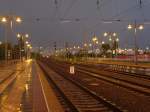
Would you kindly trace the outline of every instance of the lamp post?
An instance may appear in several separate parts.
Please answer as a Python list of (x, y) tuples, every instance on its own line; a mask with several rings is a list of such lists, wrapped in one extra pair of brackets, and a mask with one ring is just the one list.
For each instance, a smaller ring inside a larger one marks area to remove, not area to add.
[[(19, 51), (20, 55), (20, 59), (22, 62), (22, 54), (23, 50), (25, 54), (25, 46), (26, 48), (25, 44), (29, 45), (29, 42), (28, 41), (24, 41), (29, 38), (29, 34), (19, 34), (18, 32), (17, 36), (19, 47), (19, 49), (20, 53)], [(30, 47), (32, 46), (27, 46)]]
[[(96, 46), (94, 45), (98, 44), (98, 39), (94, 33), (94, 36), (92, 38), (93, 45), (95, 50), (96, 50)], [(93, 47), (92, 50), (93, 54), (94, 52), (93, 51)], [(96, 56), (97, 58), (97, 55)]]
[(105, 32), (104, 35), (104, 37), (109, 37), (109, 41), (111, 42), (112, 46), (111, 45), (112, 57), (113, 55), (113, 43), (115, 46), (114, 45), (115, 48), (115, 56), (117, 54), (116, 50), (119, 40), (118, 36), (117, 38), (117, 33), (115, 32)]
[(7, 24), (5, 34), (5, 61), (7, 62), (8, 56), (7, 52), (8, 54), (8, 27), (11, 31), (12, 32), (13, 27), (13, 23), (21, 23), (22, 21), (23, 20), (19, 17), (17, 16), (7, 15), (9, 16), (0, 16), (0, 20), (2, 23), (6, 23)]
[(27, 41), (26, 44), (27, 50), (26, 54), (27, 52), (26, 56), (27, 54), (27, 59), (29, 59), (29, 58), (31, 54), (30, 55), (31, 52), (30, 51), (32, 48), (31, 43), (30, 45)]
[(119, 40), (120, 42), (119, 38), (116, 38), (115, 41), (115, 55), (117, 56), (118, 47), (119, 45)]
[(84, 55), (87, 62), (88, 56), (88, 44), (86, 43), (85, 42), (83, 46), (84, 50), (84, 54), (85, 53)]
[(128, 30), (134, 29), (134, 61), (137, 66), (138, 63), (138, 54), (137, 41), (137, 30), (143, 30), (144, 28), (144, 26), (140, 24), (139, 26), (136, 21), (136, 19), (133, 25), (129, 24), (127, 28), (130, 29)]

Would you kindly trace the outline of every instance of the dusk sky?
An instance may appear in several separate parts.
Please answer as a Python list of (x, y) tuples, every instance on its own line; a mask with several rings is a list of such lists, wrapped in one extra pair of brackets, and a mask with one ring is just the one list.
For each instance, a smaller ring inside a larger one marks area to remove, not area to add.
[[(142, 0), (141, 8), (139, 0), (99, 0), (99, 4), (97, 7), (97, 0), (0, 0), (0, 16), (11, 14), (21, 16), (23, 20), (22, 24), (15, 24), (13, 29), (14, 35), (18, 32), (29, 33), (31, 37), (31, 41), (33, 44), (33, 46), (37, 46), (52, 47), (55, 40), (61, 46), (66, 42), (68, 42), (70, 46), (75, 45), (80, 45), (84, 42), (89, 42), (94, 34), (101, 40), (106, 40), (107, 42), (108, 38), (102, 36), (104, 32), (117, 32), (119, 36), (120, 42), (120, 47), (126, 48), (129, 47), (133, 47), (133, 40), (134, 35), (133, 31), (128, 31), (126, 26), (130, 23), (134, 23), (135, 18), (138, 24), (142, 24), (146, 21), (150, 21), (150, 0)], [(138, 46), (145, 48), (146, 46), (150, 46), (150, 24), (146, 24), (143, 31), (138, 31), (137, 35), (138, 41)], [(111, 24), (102, 23), (102, 19), (108, 20), (119, 19), (122, 21), (120, 22), (114, 22)], [(3, 40), (3, 27), (1, 24), (0, 32), (1, 32), (0, 36), (0, 40)], [(61, 21), (62, 17), (64, 19), (69, 19), (72, 21)], [(11, 40), (16, 41), (15, 35)], [(37, 23), (36, 18), (41, 18)], [(75, 20), (79, 18), (79, 21)]]

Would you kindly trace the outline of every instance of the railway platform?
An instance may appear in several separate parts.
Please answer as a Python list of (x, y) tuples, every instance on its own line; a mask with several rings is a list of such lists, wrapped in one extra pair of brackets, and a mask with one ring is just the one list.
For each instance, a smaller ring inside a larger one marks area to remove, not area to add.
[(57, 100), (57, 99), (45, 77), (39, 66), (40, 65), (37, 65), (35, 61), (29, 60), (24, 62), (16, 64), (12, 66), (8, 66), (4, 67), (7, 69), (0, 69), (0, 76), (1, 74), (0, 81), (0, 93), (1, 91), (0, 98), (0, 112), (46, 112), (63, 112), (62, 108)]
[[(48, 81), (45, 76), (43, 72), (39, 66), (35, 61), (33, 64), (33, 72), (36, 73), (32, 75), (34, 75), (33, 82), (33, 109), (34, 112), (64, 112), (56, 96), (48, 82)], [(45, 111), (41, 111), (43, 110), (39, 111), (41, 110), (37, 108), (42, 107), (46, 108)], [(40, 97), (42, 98), (40, 102), (39, 96), (42, 96)], [(41, 106), (43, 105), (43, 102), (45, 106)], [(37, 103), (38, 102), (40, 103)]]
[(10, 84), (13, 82), (16, 77), (14, 74), (15, 74), (17, 64), (15, 63), (10, 63), (6, 65), (3, 63), (1, 63), (0, 66), (0, 94), (4, 93), (3, 92), (9, 85)]

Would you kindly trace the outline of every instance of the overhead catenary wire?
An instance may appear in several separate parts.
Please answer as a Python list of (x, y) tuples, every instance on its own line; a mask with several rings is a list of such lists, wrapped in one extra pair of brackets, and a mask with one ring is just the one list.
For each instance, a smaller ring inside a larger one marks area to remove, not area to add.
[(121, 11), (112, 17), (112, 18), (116, 18), (124, 15), (125, 14), (130, 12), (134, 9), (138, 9), (138, 8), (140, 4), (141, 9), (143, 7), (147, 7), (145, 6), (150, 5), (150, 1), (146, 1), (148, 2), (138, 2), (138, 4), (134, 4), (136, 5), (130, 7), (125, 10)]
[[(49, 18), (38, 17), (34, 18), (30, 18), (29, 21), (42, 22), (51, 22), (49, 23), (53, 22), (51, 23), (56, 22), (60, 22), (61, 21), (58, 17), (58, 19)], [(137, 6), (137, 3), (136, 5), (131, 7), (132, 8), (127, 10), (121, 11), (117, 14), (117, 16), (116, 15), (109, 19), (109, 18), (107, 19), (111, 21), (112, 20), (114, 19), (112, 18), (118, 18), (119, 16), (123, 16), (126, 12), (127, 13), (132, 9), (139, 7), (139, 6)], [(76, 1), (78, 0), (73, 0), (70, 4), (66, 9), (64, 14), (63, 17), (67, 19), (67, 16), (73, 7), (75, 3), (75, 1)], [(82, 18), (72, 18), (70, 19), (71, 23), (73, 20), (74, 22), (78, 21), (83, 22), (81, 21), (85, 21), (88, 19)], [(143, 0), (139, 0), (138, 5), (139, 5), (140, 3), (140, 9), (142, 6), (142, 10), (144, 6), (148, 5), (148, 4), (143, 2)], [(101, 0), (97, 0), (99, 1), (99, 4), (98, 5), (102, 7), (104, 7), (103, 4), (107, 5), (104, 3), (107, 3)], [(102, 24), (101, 20), (99, 20), (97, 24), (96, 24), (96, 26), (100, 24)], [(89, 27), (92, 27), (90, 29), (94, 28), (95, 26), (95, 25)], [(60, 0), (57, 0), (57, 6), (59, 1)], [(119, 22), (125, 22), (123, 20)], [(128, 22), (131, 20), (127, 20)], [(53, 4), (56, 5), (56, 3)]]
[[(72, 0), (72, 1), (68, 7), (67, 7), (65, 12), (64, 13), (64, 18), (60, 18), (62, 17), (55, 19), (55, 17), (50, 18), (42, 17), (38, 17), (32, 18), (34, 22), (35, 21), (39, 22), (43, 21), (48, 22), (49, 21), (53, 21), (51, 22), (60, 20), (64, 19), (65, 20), (76, 21), (80, 21), (83, 20), (81, 21), (88, 20), (90, 19), (86, 18), (67, 18), (65, 15), (69, 13), (68, 11), (70, 11), (74, 5), (78, 0)], [(121, 15), (124, 15), (124, 13), (131, 12), (129, 11), (137, 7), (137, 4), (131, 7), (126, 10), (121, 11), (112, 17), (110, 18), (108, 18), (108, 20), (112, 20), (112, 21)], [(139, 4), (142, 4), (142, 6), (148, 5), (148, 1), (147, 3), (145, 3), (141, 0), (140, 0)], [(54, 2), (56, 6), (57, 5), (59, 0), (56, 0), (57, 1), (54, 0), (52, 1), (56, 1)], [(98, 0), (99, 2), (99, 3), (103, 1), (104, 0)], [(103, 3), (100, 4), (103, 5)]]
[(75, 4), (78, 0), (72, 0), (70, 4), (66, 9), (63, 15), (63, 18), (65, 18), (69, 13)]
[(143, 1), (144, 0), (139, 0), (139, 4), (140, 8), (139, 11), (140, 9), (141, 16), (144, 20), (145, 22), (146, 20), (144, 12)]

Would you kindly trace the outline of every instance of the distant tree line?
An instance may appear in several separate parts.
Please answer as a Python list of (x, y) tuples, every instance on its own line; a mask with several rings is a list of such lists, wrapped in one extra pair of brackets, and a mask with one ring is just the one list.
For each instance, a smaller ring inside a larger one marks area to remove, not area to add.
[[(7, 58), (8, 60), (15, 59), (19, 59), (20, 55), (19, 50), (20, 52), (19, 45), (11, 45), (9, 42), (7, 45)], [(6, 44), (5, 43), (1, 43), (3, 44), (0, 44), (0, 60), (4, 60), (6, 58), (5, 55), (5, 48)]]

